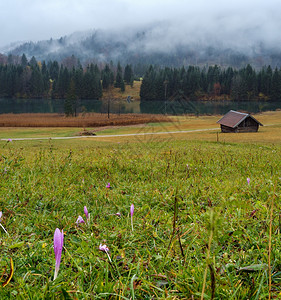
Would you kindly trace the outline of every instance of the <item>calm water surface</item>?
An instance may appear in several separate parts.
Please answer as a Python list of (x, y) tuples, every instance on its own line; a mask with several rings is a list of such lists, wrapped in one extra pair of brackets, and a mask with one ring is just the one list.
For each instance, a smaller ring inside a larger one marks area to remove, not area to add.
[[(254, 113), (272, 110), (281, 109), (281, 100), (273, 102), (257, 101), (243, 101), (239, 102), (227, 101), (198, 101), (180, 102), (150, 101), (145, 102), (133, 101), (129, 103), (125, 100), (116, 101), (98, 100), (79, 100), (79, 112), (90, 112), (107, 113), (109, 108), (110, 113), (134, 113), (173, 114), (194, 114), (198, 115), (207, 114), (224, 114), (232, 109)], [(58, 99), (54, 100), (42, 99), (0, 99), (0, 114), (7, 113), (64, 113), (64, 100)]]

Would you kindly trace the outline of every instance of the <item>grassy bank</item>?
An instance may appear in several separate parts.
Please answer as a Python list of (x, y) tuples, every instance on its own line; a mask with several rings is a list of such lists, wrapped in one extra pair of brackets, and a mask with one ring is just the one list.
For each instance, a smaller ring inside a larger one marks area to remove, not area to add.
[[(281, 152), (280, 143), (234, 142), (196, 141), (184, 136), (174, 139), (168, 136), (160, 139), (119, 140), (47, 141), (23, 141), (1, 142), (0, 171), (2, 176), (0, 194), (0, 209), (3, 213), (1, 223), (7, 231), (9, 236), (0, 228), (1, 257), (0, 276), (2, 285), (9, 276), (11, 259), (14, 265), (14, 273), (10, 282), (0, 289), (0, 299), (14, 298), (21, 299), (31, 298), (46, 299), (72, 298), (77, 299), (200, 299), (203, 291), (204, 299), (268, 299), (270, 283), (272, 297), (279, 297), (281, 281), (280, 222)], [(64, 230), (64, 245), (60, 269), (57, 279), (53, 281), (55, 262), (53, 247), (53, 236), (56, 228)], [(86, 204), (91, 218), (84, 224), (75, 224), (79, 214), (86, 220), (83, 209)], [(106, 254), (98, 249), (101, 242), (109, 247), (110, 262)], [(129, 210), (132, 202), (135, 207), (132, 232)], [(111, 189), (105, 187), (110, 182)]]

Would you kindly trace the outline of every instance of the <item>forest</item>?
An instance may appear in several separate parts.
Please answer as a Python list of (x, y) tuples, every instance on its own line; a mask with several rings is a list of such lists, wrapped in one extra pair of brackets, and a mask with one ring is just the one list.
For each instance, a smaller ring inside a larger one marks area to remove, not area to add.
[(249, 64), (239, 70), (232, 67), (222, 67), (215, 65), (202, 67), (192, 66), (177, 68), (140, 65), (135, 66), (129, 65), (123, 66), (118, 62), (117, 66), (111, 62), (107, 64), (89, 64), (82, 66), (78, 59), (72, 56), (60, 62), (56, 61), (38, 61), (33, 56), (29, 61), (24, 53), (21, 57), (9, 56), (7, 60), (0, 59), (0, 97), (5, 98), (54, 98), (75, 101), (79, 99), (101, 99), (104, 91), (113, 87), (125, 92), (126, 85), (133, 85), (134, 80), (141, 80), (140, 97), (141, 101), (165, 100), (172, 99), (178, 95), (190, 99), (206, 100), (223, 99), (229, 99), (237, 101), (249, 101), (259, 99), (274, 101), (280, 99), (281, 91), (281, 69), (273, 68), (269, 65), (257, 70)]
[(194, 66), (189, 66), (187, 69), (183, 67), (179, 69), (171, 68), (157, 69), (151, 65), (143, 77), (140, 93), (141, 100), (175, 99), (179, 94), (189, 99), (213, 100), (214, 99), (229, 99), (237, 101), (247, 101), (259, 99), (268, 100), (276, 100), (280, 99), (281, 91), (281, 70), (276, 68), (274, 70), (268, 65), (257, 72), (249, 63), (246, 67), (239, 69), (235, 69), (231, 67), (225, 68), (221, 68), (217, 65), (201, 68)]

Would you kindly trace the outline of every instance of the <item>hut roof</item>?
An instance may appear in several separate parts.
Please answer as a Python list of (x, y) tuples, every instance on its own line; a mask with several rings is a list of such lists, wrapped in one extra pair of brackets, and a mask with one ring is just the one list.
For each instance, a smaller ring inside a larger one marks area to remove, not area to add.
[(231, 110), (226, 114), (218, 121), (216, 122), (218, 123), (225, 126), (233, 128), (237, 127), (238, 125), (248, 117), (252, 118), (255, 121), (260, 125), (263, 126), (260, 122), (255, 119), (254, 117), (247, 113), (244, 113), (236, 111)]

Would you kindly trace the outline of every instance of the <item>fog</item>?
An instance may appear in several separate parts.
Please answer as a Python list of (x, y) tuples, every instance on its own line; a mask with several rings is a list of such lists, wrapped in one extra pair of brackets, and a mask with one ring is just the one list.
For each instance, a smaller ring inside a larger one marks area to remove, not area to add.
[[(262, 43), (270, 47), (280, 47), (280, 36), (281, 20), (280, 16), (281, 6), (281, 1), (273, 0), (238, 0), (231, 2), (220, 0), (199, 0), (195, 1), (173, 0), (142, 0), (138, 1), (124, 0), (36, 0), (11, 0), (7, 1), (1, 1), (0, 6), (1, 13), (0, 24), (1, 31), (0, 40), (0, 48), (14, 42), (47, 40), (51, 38), (56, 39), (74, 32), (101, 29), (109, 30), (120, 37), (127, 36), (136, 29), (150, 28), (145, 35), (147, 51), (154, 51), (160, 48), (168, 51), (176, 44), (214, 44), (226, 48), (235, 48), (241, 50), (253, 49), (255, 45)], [(136, 48), (139, 45), (131, 45)]]

